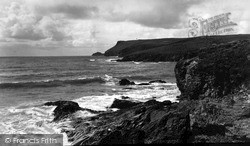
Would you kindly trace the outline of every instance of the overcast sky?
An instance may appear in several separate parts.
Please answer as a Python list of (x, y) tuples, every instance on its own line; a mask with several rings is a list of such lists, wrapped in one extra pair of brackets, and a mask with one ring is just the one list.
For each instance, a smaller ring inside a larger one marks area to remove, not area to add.
[(231, 20), (238, 24), (238, 33), (244, 34), (250, 32), (250, 8), (250, 0), (0, 0), (0, 56), (47, 56), (90, 55), (97, 51), (103, 52), (115, 45), (118, 40), (144, 39), (153, 38), (187, 37), (187, 22), (192, 17), (200, 16), (204, 18), (208, 18), (223, 13), (232, 12)]

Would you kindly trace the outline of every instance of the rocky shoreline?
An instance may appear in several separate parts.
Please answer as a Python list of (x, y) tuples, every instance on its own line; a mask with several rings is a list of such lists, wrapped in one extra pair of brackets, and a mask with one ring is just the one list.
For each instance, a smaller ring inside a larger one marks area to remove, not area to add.
[[(148, 101), (144, 103), (135, 103), (131, 101), (127, 97), (122, 100), (115, 100), (112, 106), (121, 110), (115, 111), (99, 112), (81, 108), (78, 104), (70, 101), (61, 101), (45, 103), (45, 105), (53, 105), (58, 107), (53, 111), (55, 116), (54, 121), (58, 121), (66, 117), (70, 117), (71, 114), (79, 110), (87, 110), (98, 115), (86, 118), (72, 118), (72, 125), (75, 130), (71, 130), (66, 131), (70, 141), (75, 145), (112, 144), (141, 144), (194, 143), (223, 143), (250, 142), (250, 85), (249, 81), (250, 69), (250, 62), (246, 55), (249, 50), (249, 41), (244, 40), (214, 45), (210, 47), (201, 49), (197, 55), (191, 58), (181, 60), (176, 64), (175, 71), (177, 86), (181, 92), (178, 103), (173, 103), (169, 101), (160, 102), (153, 100)], [(134, 84), (130, 81), (124, 80), (119, 83), (125, 86)]]

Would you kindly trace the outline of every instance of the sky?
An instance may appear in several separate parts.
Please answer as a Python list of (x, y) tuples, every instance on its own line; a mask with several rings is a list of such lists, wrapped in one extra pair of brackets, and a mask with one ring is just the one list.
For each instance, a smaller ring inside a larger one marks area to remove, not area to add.
[(238, 24), (237, 33), (242, 34), (250, 34), (250, 17), (249, 0), (0, 0), (0, 56), (86, 56), (98, 51), (104, 52), (116, 44), (118, 40), (150, 39), (157, 38), (173, 38), (188, 37), (188, 19), (195, 17), (201, 17), (205, 19), (224, 13), (231, 12), (230, 19)]

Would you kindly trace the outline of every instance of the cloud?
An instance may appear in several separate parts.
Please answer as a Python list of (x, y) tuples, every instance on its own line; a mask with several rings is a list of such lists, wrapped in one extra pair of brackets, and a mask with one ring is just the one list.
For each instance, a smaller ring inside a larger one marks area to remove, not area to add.
[(70, 5), (66, 3), (64, 4), (63, 4), (47, 7), (42, 7), (36, 6), (35, 11), (41, 14), (51, 14), (49, 13), (61, 14), (65, 16), (66, 18), (77, 19), (87, 19), (92, 18), (96, 16), (98, 12), (98, 8), (93, 6), (86, 6)]
[(2, 37), (5, 38), (21, 39), (26, 40), (31, 40), (35, 41), (40, 40), (47, 39), (49, 38), (55, 41), (61, 41), (68, 37), (64, 31), (64, 25), (63, 20), (59, 20), (55, 18), (53, 18), (49, 16), (38, 16), (33, 13), (29, 8), (22, 4), (16, 2), (12, 2), (8, 7), (5, 7), (5, 10), (1, 11), (1, 12), (4, 17), (3, 16), (0, 20), (1, 23), (0, 27)]
[(137, 0), (135, 1), (122, 1), (124, 2), (108, 10), (108, 12), (103, 17), (108, 20), (111, 21), (128, 21), (143, 25), (144, 26), (156, 28), (164, 28), (168, 29), (175, 28), (181, 28), (185, 25), (182, 24), (187, 22), (186, 21), (182, 19), (188, 14), (186, 13), (190, 6), (198, 4), (203, 1), (193, 0), (153, 0), (155, 1), (149, 0)]
[(107, 0), (103, 1), (97, 0), (82, 0), (84, 1), (76, 0), (71, 1), (63, 0), (59, 0), (52, 2), (45, 0), (37, 2), (37, 1), (26, 0), (33, 8), (37, 13), (42, 14), (52, 14), (50, 13), (58, 14), (69, 19), (99, 19), (114, 22), (124, 22), (128, 21), (139, 24), (144, 26), (162, 28), (178, 28), (183, 27), (184, 20), (181, 18), (185, 17), (186, 13), (190, 6), (198, 4), (202, 2), (201, 0)]

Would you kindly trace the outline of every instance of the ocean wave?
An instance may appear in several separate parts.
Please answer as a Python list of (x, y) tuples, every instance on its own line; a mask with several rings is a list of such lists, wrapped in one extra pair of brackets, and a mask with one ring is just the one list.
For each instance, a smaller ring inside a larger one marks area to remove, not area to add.
[(9, 88), (39, 88), (54, 87), (68, 85), (79, 85), (93, 83), (105, 83), (106, 81), (106, 79), (101, 77), (94, 77), (90, 78), (80, 78), (76, 79), (60, 80), (55, 80), (37, 81), (19, 82), (4, 83), (0, 83), (0, 89)]

